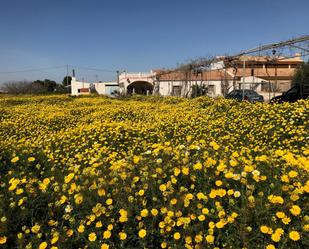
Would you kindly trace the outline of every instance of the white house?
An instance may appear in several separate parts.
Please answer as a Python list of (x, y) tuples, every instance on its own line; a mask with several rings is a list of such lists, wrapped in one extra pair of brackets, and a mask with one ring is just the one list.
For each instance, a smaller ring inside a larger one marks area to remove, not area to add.
[(92, 93), (96, 93), (104, 95), (112, 95), (119, 91), (119, 87), (117, 83), (118, 82), (97, 82), (91, 83), (82, 81), (78, 81), (75, 77), (72, 77), (71, 84), (71, 94), (74, 95), (78, 96), (79, 95), (83, 95)]
[(204, 94), (214, 97), (221, 96), (223, 89), (228, 88), (232, 86), (232, 76), (227, 72), (220, 68), (220, 64), (218, 68), (213, 70), (201, 72), (197, 74), (173, 71), (174, 72), (168, 72), (160, 70), (155, 71), (134, 73), (126, 72), (122, 72), (119, 76), (119, 86), (121, 94), (157, 94), (163, 96), (182, 96), (184, 97), (194, 95), (197, 88), (203, 89)]

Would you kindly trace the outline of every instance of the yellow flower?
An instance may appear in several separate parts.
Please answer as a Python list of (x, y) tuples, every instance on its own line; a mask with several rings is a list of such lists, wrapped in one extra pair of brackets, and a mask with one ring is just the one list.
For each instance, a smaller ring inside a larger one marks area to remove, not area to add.
[(229, 162), (232, 167), (235, 167), (237, 165), (237, 161), (232, 159), (229, 161)]
[(83, 233), (85, 229), (85, 226), (84, 225), (80, 225), (77, 230), (78, 230), (79, 233)]
[(203, 193), (199, 192), (197, 195), (198, 200), (206, 199), (206, 197)]
[(68, 229), (66, 233), (68, 237), (71, 237), (73, 235), (74, 231), (72, 229)]
[(139, 196), (143, 196), (145, 192), (143, 189), (141, 190), (139, 190), (138, 194)]
[(146, 230), (145, 229), (141, 229), (140, 231), (139, 229), (138, 235), (140, 238), (144, 238), (147, 234)]
[(197, 163), (193, 165), (193, 169), (196, 170), (201, 170), (203, 165), (199, 162), (197, 162)]
[(31, 228), (31, 231), (34, 233), (38, 233), (40, 230), (40, 225), (36, 224)]
[(221, 186), (223, 184), (221, 180), (217, 180), (215, 183), (216, 186)]
[(215, 237), (212, 235), (207, 235), (206, 237), (206, 241), (210, 244), (212, 244), (214, 241)]
[(65, 176), (65, 183), (69, 183), (74, 177), (74, 173), (70, 173), (69, 175)]
[(104, 239), (109, 239), (111, 236), (111, 232), (109, 230), (105, 230), (107, 231), (104, 231), (103, 236)]
[(43, 180), (43, 184), (46, 185), (48, 185), (50, 183), (50, 179), (48, 178), (44, 178)]
[(141, 212), (141, 216), (143, 217), (147, 217), (149, 212), (148, 211), (147, 209), (143, 209)]
[(11, 159), (12, 164), (13, 163), (17, 163), (15, 162), (19, 161), (19, 157), (17, 156)]
[(127, 216), (128, 212), (124, 209), (120, 209), (119, 212), (120, 215), (123, 216)]
[(293, 201), (297, 201), (299, 199), (299, 195), (295, 194), (292, 194), (290, 197), (291, 200)]
[(234, 190), (232, 189), (231, 189), (227, 191), (228, 196), (229, 195), (233, 195), (234, 194)]
[(284, 231), (282, 228), (279, 228), (275, 230), (275, 233), (280, 234), (278, 235), (283, 235)]
[(189, 168), (188, 167), (184, 167), (182, 168), (182, 172), (184, 175), (188, 175), (189, 173)]
[(298, 173), (295, 171), (293, 170), (288, 173), (288, 174), (290, 178), (293, 178), (298, 176)]
[(36, 160), (35, 159), (34, 157), (30, 157), (26, 160), (28, 160), (28, 162), (32, 162)]
[(101, 249), (109, 249), (109, 245), (105, 243), (101, 245)]
[(7, 240), (7, 237), (5, 236), (0, 236), (0, 244), (5, 244)]
[(133, 159), (134, 164), (138, 164), (140, 160), (140, 157), (136, 156), (134, 156)]
[(179, 168), (175, 168), (174, 171), (174, 175), (177, 176), (181, 173), (181, 170)]
[(102, 223), (103, 222), (100, 221), (96, 222), (96, 223), (95, 227), (98, 228), (102, 227)]
[(291, 231), (289, 234), (289, 238), (294, 241), (298, 241), (300, 238), (300, 234), (296, 231)]
[(176, 234), (175, 232), (173, 236), (175, 240), (179, 240), (181, 236), (179, 232), (176, 232)]
[(279, 242), (281, 238), (281, 235), (278, 233), (274, 233), (271, 235), (271, 239), (275, 242)]
[(285, 216), (284, 212), (277, 212), (276, 215), (278, 218), (283, 219)]
[(25, 191), (21, 188), (20, 188), (16, 190), (16, 195), (19, 195), (23, 193)]
[(214, 141), (213, 141), (209, 143), (210, 147), (211, 145), (214, 150), (217, 150), (221, 147)]
[(127, 234), (124, 232), (120, 232), (119, 235), (120, 240), (125, 240), (127, 238)]
[(156, 209), (151, 209), (151, 213), (153, 216), (157, 216), (158, 214), (158, 210)]
[(171, 205), (176, 205), (177, 204), (177, 200), (178, 199), (174, 198), (170, 201)]
[(88, 237), (89, 241), (93, 242), (94, 241), (95, 241), (97, 237), (95, 233), (93, 232), (89, 234)]
[(288, 217), (284, 217), (282, 220), (283, 223), (285, 224), (289, 224), (291, 221), (292, 220)]
[(163, 191), (161, 192), (166, 191), (166, 189), (167, 189), (165, 184), (161, 184), (159, 187), (160, 191)]
[(209, 214), (209, 210), (207, 208), (203, 208), (202, 211), (203, 214), (205, 215)]
[(43, 249), (47, 248), (48, 245), (47, 242), (42, 242), (41, 244), (40, 242), (39, 249)]
[(186, 236), (185, 239), (185, 241), (187, 244), (191, 244), (192, 242), (192, 238), (190, 236)]
[(114, 201), (110, 198), (106, 200), (106, 204), (109, 205), (111, 205), (113, 202)]
[(266, 234), (267, 233), (269, 232), (269, 228), (266, 226), (261, 226), (260, 229), (261, 232)]
[(76, 194), (75, 196), (74, 194), (75, 203), (77, 204), (81, 204), (83, 201), (83, 196), (80, 194)]
[(301, 212), (301, 208), (298, 206), (297, 205), (293, 205), (291, 209), (290, 208), (290, 212), (295, 216), (298, 216)]
[(161, 248), (166, 248), (167, 247), (167, 243), (166, 242), (162, 242), (161, 244)]
[(57, 234), (55, 234), (53, 238), (51, 240), (51, 244), (55, 244), (59, 239), (59, 235)]
[(198, 218), (199, 221), (204, 221), (205, 220), (205, 216), (203, 215), (199, 215)]
[(127, 216), (120, 216), (119, 219), (120, 222), (123, 223), (128, 221), (128, 220)]
[(270, 195), (269, 197), (268, 195), (268, 199), (271, 203), (276, 204), (282, 204), (284, 203), (284, 199), (280, 196)]
[(241, 193), (239, 191), (235, 191), (234, 193), (234, 197), (238, 198), (239, 196), (240, 198)]
[(270, 244), (266, 246), (266, 249), (276, 249), (274, 245)]
[(203, 238), (203, 236), (199, 234), (200, 235), (196, 235), (195, 238), (195, 242), (198, 243), (202, 242)]
[(216, 223), (216, 227), (220, 229), (224, 227), (225, 224), (221, 221), (220, 221)]
[(281, 181), (284, 182), (288, 183), (289, 181), (289, 177), (286, 175), (282, 175), (281, 177)]
[(100, 190), (99, 188), (97, 192), (100, 197), (103, 196), (105, 196), (106, 193), (104, 189), (102, 188), (100, 188)]

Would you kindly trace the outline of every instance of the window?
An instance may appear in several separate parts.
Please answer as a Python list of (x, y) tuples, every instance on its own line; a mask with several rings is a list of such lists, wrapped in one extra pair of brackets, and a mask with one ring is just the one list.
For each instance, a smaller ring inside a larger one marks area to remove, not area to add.
[(298, 68), (300, 66), (296, 64), (291, 64), (291, 66), (290, 64), (291, 68)]
[(180, 96), (181, 94), (181, 86), (173, 86), (172, 89), (172, 95), (175, 96)]
[(212, 96), (215, 94), (215, 85), (209, 85), (208, 88), (208, 94)]
[(261, 89), (262, 92), (266, 92), (270, 91), (270, 83), (268, 82), (262, 82)]

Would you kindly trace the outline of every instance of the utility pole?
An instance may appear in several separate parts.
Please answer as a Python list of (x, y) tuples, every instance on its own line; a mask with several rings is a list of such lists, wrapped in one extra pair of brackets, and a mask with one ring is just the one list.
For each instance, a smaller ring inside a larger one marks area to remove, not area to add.
[(66, 84), (68, 85), (66, 85), (68, 89), (68, 93), (69, 92), (68, 81), (68, 69), (69, 71), (68, 67), (68, 63), (66, 66), (67, 71), (66, 72)]
[(117, 84), (119, 87), (119, 70), (116, 71), (117, 77)]
[(275, 92), (277, 89), (277, 61), (275, 55), (276, 57), (275, 53), (276, 55), (276, 51), (274, 48), (272, 51), (273, 57), (274, 55), (273, 61), (274, 59), (275, 74), (275, 86), (273, 90), (273, 97), (275, 97)]
[(243, 87), (242, 92), (242, 100), (244, 100), (244, 91), (245, 81), (246, 71), (245, 73), (246, 67), (246, 61), (244, 56), (243, 61), (243, 84), (242, 89)]

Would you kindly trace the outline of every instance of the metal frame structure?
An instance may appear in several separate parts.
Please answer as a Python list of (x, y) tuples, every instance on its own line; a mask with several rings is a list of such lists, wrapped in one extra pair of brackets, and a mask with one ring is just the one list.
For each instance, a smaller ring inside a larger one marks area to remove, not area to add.
[[(203, 58), (192, 60), (190, 63), (184, 64), (174, 69), (164, 71), (156, 74), (157, 81), (159, 81), (161, 76), (167, 74), (178, 72), (183, 72), (187, 73), (201, 71), (208, 71), (212, 64), (221, 61), (225, 61), (225, 66), (221, 69), (225, 69), (229, 67), (233, 67), (234, 63), (242, 61), (244, 70), (246, 67), (246, 62), (244, 56), (247, 55), (258, 54), (258, 56), (264, 56), (274, 63), (281, 60), (285, 60), (290, 58), (294, 58), (296, 53), (301, 57), (305, 57), (309, 55), (309, 35), (305, 35), (299, 37), (280, 42), (263, 45), (250, 49), (242, 51), (240, 53), (230, 56)], [(246, 84), (244, 74), (243, 80), (243, 84)], [(280, 55), (285, 55), (284, 57), (280, 57)]]

